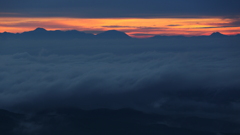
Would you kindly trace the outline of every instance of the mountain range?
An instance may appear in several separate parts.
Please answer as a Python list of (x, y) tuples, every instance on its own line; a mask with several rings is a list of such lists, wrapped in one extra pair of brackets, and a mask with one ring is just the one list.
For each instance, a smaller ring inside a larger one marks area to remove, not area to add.
[(75, 30), (63, 31), (58, 30), (52, 31), (47, 31), (46, 29), (42, 28), (37, 28), (34, 30), (21, 33), (15, 33), (17, 34), (5, 32), (4, 33), (0, 33), (0, 37), (5, 38), (21, 38), (42, 39), (53, 39), (57, 38), (64, 39), (75, 39), (82, 38), (86, 39), (91, 38), (89, 39), (96, 38), (125, 38), (125, 39), (130, 38), (132, 38), (123, 32), (118, 31), (114, 30), (111, 30), (100, 33), (96, 35), (79, 31)]
[[(90, 39), (94, 38), (99, 39), (130, 39), (131, 37), (125, 33), (120, 31), (114, 30), (105, 31), (96, 35), (79, 31), (75, 30), (61, 31), (62, 30), (48, 31), (43, 28), (37, 28), (34, 30), (21, 33), (12, 33), (6, 32), (0, 33), (0, 38), (21, 38), (42, 39), (55, 39), (59, 38), (64, 39)], [(215, 32), (208, 36), (194, 36), (197, 37), (212, 37), (216, 38), (231, 37), (240, 37), (240, 34), (231, 36), (224, 35), (218, 32)], [(171, 38), (187, 38), (183, 36), (165, 36), (157, 35), (155, 36), (150, 38), (152, 39)]]

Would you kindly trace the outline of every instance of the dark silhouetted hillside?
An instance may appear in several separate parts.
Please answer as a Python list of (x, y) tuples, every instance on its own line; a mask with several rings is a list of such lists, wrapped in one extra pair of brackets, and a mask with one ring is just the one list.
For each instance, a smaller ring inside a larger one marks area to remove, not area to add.
[(24, 115), (19, 114), (10, 112), (5, 110), (0, 109), (0, 134), (3, 135), (14, 135), (14, 129), (20, 125), (18, 124), (22, 123), (20, 122), (23, 121), (24, 117), (23, 117)]
[[(157, 135), (161, 134), (168, 135), (216, 135), (216, 133), (210, 131), (191, 128), (184, 127), (184, 125), (195, 125), (198, 123), (207, 124), (207, 126), (214, 126), (219, 125), (219, 121), (213, 122), (214, 120), (209, 119), (205, 119), (190, 117), (181, 117), (162, 115), (144, 113), (142, 112), (130, 109), (111, 110), (107, 109), (87, 110), (76, 109), (72, 108), (65, 108), (63, 109), (57, 109), (47, 110), (36, 113), (32, 113), (29, 115), (18, 114), (3, 110), (0, 110), (0, 129), (1, 135), (27, 135), (38, 134), (51, 135), (55, 134), (60, 135), (97, 135), (124, 135), (128, 134), (147, 135)], [(167, 122), (168, 120), (171, 124), (175, 122), (182, 126), (172, 126), (168, 124), (163, 124)], [(233, 133), (223, 134), (223, 133), (220, 135), (237, 135)], [(200, 124), (199, 126), (204, 126)]]

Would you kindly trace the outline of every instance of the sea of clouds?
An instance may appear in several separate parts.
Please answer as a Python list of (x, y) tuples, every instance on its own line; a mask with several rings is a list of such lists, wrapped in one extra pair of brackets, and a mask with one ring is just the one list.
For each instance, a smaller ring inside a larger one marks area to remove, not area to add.
[(1, 41), (0, 64), (0, 108), (4, 109), (20, 111), (38, 111), (44, 109), (63, 107), (76, 107), (84, 109), (109, 108), (113, 109), (126, 108), (132, 108), (148, 112), (153, 112), (167, 114), (180, 114), (184, 115), (228, 119), (236, 122), (240, 122), (240, 53), (239, 39), (232, 40), (222, 39), (176, 39), (172, 40), (168, 39), (156, 40), (132, 39), (121, 41), (117, 40), (79, 41), (33, 41), (7, 40)]

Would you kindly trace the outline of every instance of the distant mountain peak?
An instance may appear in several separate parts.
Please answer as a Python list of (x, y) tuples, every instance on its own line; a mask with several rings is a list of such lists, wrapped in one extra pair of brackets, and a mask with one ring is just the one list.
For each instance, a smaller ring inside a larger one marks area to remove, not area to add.
[(214, 37), (220, 37), (227, 36), (219, 32), (214, 32), (209, 36)]
[(34, 32), (46, 32), (47, 30), (43, 28), (38, 27), (38, 28), (35, 29)]
[(100, 32), (97, 36), (99, 37), (106, 38), (130, 38), (130, 36), (129, 36), (125, 33), (120, 31), (114, 30), (107, 30), (109, 31), (105, 31), (101, 33)]
[(105, 31), (99, 34), (125, 34), (125, 33), (120, 31), (114, 30), (107, 30), (109, 31)]
[(113, 33), (125, 33), (120, 31), (114, 30), (109, 30), (104, 32)]

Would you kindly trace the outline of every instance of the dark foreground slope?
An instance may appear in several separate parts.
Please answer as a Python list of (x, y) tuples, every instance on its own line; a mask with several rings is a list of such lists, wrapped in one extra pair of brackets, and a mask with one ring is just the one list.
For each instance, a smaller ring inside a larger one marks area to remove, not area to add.
[[(161, 135), (159, 134), (168, 135), (215, 135), (219, 133), (211, 131), (206, 131), (188, 128), (188, 126), (184, 127), (183, 119), (186, 122), (196, 123), (215, 124), (221, 124), (221, 121), (216, 121), (209, 119), (203, 119), (183, 117), (175, 117), (163, 115), (149, 114), (129, 109), (112, 110), (106, 109), (91, 110), (87, 111), (77, 109), (65, 109), (61, 109), (47, 110), (36, 113), (30, 115), (22, 114), (18, 114), (3, 110), (0, 110), (0, 129), (1, 135), (67, 135), (131, 135)], [(182, 124), (182, 127), (178, 126), (177, 127), (170, 124), (165, 123), (175, 123)], [(239, 135), (236, 133), (221, 133), (221, 135)]]

